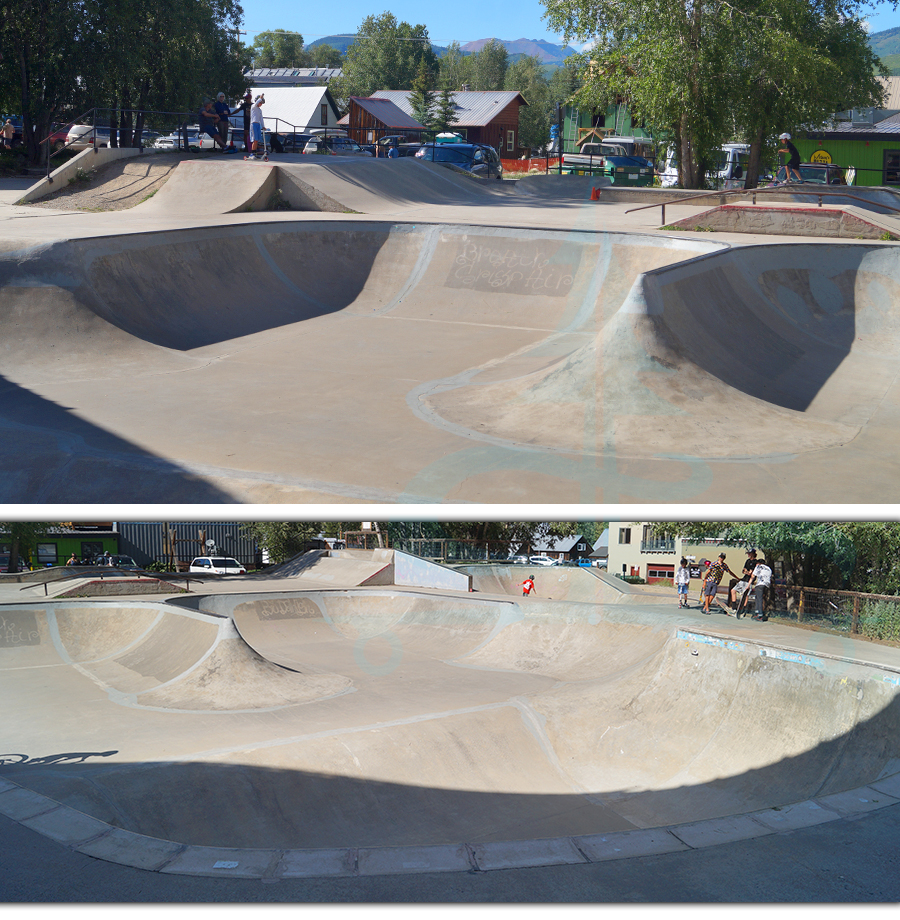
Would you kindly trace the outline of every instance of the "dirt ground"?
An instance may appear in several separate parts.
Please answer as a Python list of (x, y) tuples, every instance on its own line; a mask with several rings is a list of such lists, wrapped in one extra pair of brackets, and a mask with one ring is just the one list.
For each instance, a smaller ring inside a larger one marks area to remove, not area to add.
[(187, 158), (213, 156), (214, 154), (187, 155), (176, 152), (148, 154), (112, 162), (93, 172), (89, 181), (70, 183), (57, 191), (28, 205), (36, 208), (88, 211), (111, 211), (128, 209), (144, 201), (162, 186), (180, 162)]

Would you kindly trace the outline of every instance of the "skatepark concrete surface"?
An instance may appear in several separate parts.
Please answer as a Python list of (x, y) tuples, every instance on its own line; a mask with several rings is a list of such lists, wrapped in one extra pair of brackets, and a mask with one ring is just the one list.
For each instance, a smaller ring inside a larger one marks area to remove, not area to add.
[[(221, 579), (214, 590), (156, 599), (26, 600), (0, 585), (0, 681), (9, 706), (0, 733), (0, 815), (78, 854), (161, 875), (260, 880), (349, 879), (591, 865), (697, 851), (857, 820), (900, 804), (900, 649), (677, 607), (674, 595), (646, 592), (648, 603), (619, 602), (643, 593), (577, 568), (555, 576), (560, 600), (540, 596), (554, 586), (550, 571), (539, 573), (538, 597), (513, 596), (528, 567), (498, 567), (473, 577), (474, 593), (415, 587), (322, 587), (302, 572)], [(315, 563), (323, 571), (352, 577), (340, 557)]]
[[(733, 500), (735, 485), (771, 504), (898, 501), (896, 309), (897, 247), (889, 243), (793, 241), (791, 237), (661, 231), (659, 209), (630, 210), (666, 190), (603, 189), (594, 203), (585, 177), (533, 177), (517, 182), (478, 181), (428, 162), (295, 158), (293, 162), (245, 163), (226, 158), (184, 162), (154, 197), (130, 210), (92, 214), (0, 203), (0, 313), (3, 319), (0, 501), (22, 503), (615, 503), (714, 503)], [(668, 204), (667, 220), (677, 221), (708, 209), (702, 201)]]

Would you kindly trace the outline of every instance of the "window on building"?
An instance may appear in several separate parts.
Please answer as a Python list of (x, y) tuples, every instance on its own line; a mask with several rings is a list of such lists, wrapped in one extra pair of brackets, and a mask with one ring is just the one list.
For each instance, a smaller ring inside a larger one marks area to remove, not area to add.
[(322, 103), (320, 107), (320, 124), (324, 126), (328, 125), (328, 107), (327, 103)]
[(653, 579), (670, 579), (674, 578), (674, 565), (662, 565), (654, 564), (652, 565), (648, 565), (647, 576), (648, 580)]
[(39, 565), (44, 566), (57, 564), (58, 560), (58, 552), (56, 543), (37, 543), (37, 560)]
[(885, 150), (883, 154), (883, 185), (900, 185), (900, 150)]
[(508, 152), (514, 151), (515, 147), (515, 133), (512, 129), (507, 132), (507, 143), (506, 147)]
[(103, 546), (101, 542), (91, 542), (83, 541), (81, 544), (81, 559), (91, 561), (96, 557), (102, 555), (104, 551)]
[(631, 528), (619, 528), (619, 544), (631, 544)]

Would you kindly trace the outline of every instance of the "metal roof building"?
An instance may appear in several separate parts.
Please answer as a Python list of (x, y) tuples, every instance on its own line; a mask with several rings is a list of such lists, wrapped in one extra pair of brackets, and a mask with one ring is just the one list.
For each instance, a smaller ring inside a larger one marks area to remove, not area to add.
[[(340, 112), (328, 88), (324, 86), (278, 86), (269, 88), (259, 88), (266, 100), (262, 107), (265, 124), (267, 129), (280, 132), (289, 131), (305, 132), (314, 128), (337, 127)], [(236, 125), (241, 121), (241, 116), (232, 116), (231, 122)], [(254, 97), (259, 93), (253, 92)]]
[[(515, 156), (518, 148), (519, 108), (528, 104), (519, 91), (468, 91), (463, 90), (450, 93), (457, 119), (452, 126), (452, 130), (462, 129), (470, 142), (489, 144), (506, 156)], [(389, 100), (408, 115), (412, 116), (412, 107), (409, 101), (411, 90), (381, 90), (374, 94), (376, 98)]]
[(341, 76), (342, 68), (331, 68), (319, 67), (317, 68), (258, 68), (249, 70), (244, 73), (245, 78), (250, 81), (253, 87), (261, 88), (275, 86), (315, 86)]

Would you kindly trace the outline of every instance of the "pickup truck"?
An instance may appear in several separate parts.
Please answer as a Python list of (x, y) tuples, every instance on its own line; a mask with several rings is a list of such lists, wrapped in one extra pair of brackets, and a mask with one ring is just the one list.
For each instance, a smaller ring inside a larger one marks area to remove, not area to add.
[(612, 184), (628, 186), (649, 186), (653, 184), (654, 174), (652, 166), (643, 157), (629, 156), (621, 145), (614, 145), (595, 143), (584, 143), (579, 153), (567, 153), (563, 154), (562, 172), (569, 174), (602, 176), (608, 178)]

